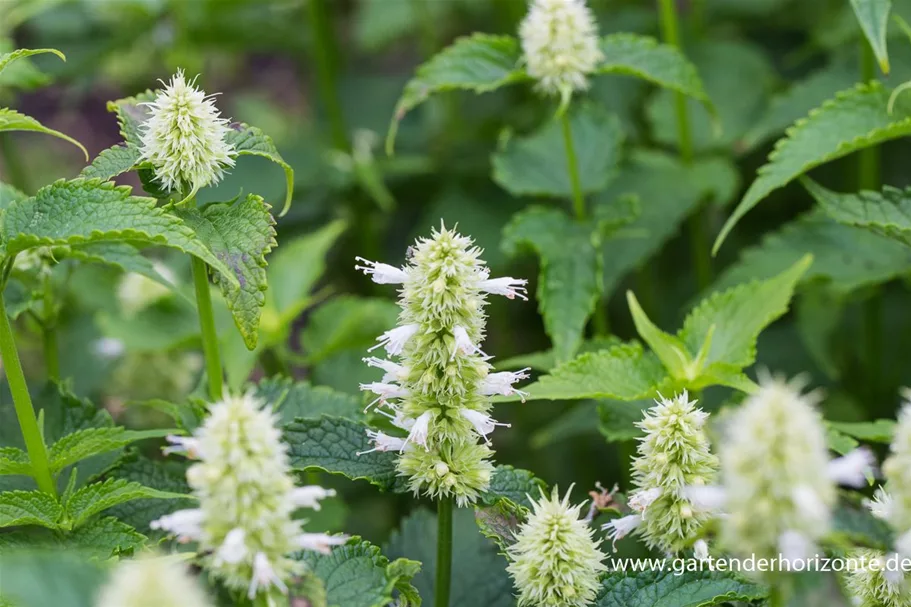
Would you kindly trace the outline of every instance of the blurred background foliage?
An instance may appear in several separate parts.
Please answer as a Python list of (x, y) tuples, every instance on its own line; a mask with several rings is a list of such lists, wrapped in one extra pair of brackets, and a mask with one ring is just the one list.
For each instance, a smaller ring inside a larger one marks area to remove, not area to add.
[[(437, 96), (404, 118), (392, 158), (382, 147), (396, 101), (416, 66), (459, 36), (476, 31), (513, 34), (526, 10), (525, 0), (1, 0), (0, 49), (55, 47), (66, 53), (67, 63), (38, 56), (5, 73), (0, 101), (80, 140), (93, 155), (121, 140), (114, 115), (106, 112), (105, 102), (144, 91), (182, 67), (218, 98), (223, 115), (262, 127), (296, 171), (292, 211), (278, 222), (279, 246), (270, 259), (270, 288), (257, 351), (247, 353), (225, 310), (220, 321), (230, 385), (288, 370), (297, 378), (333, 388), (360, 404), (358, 382), (378, 379), (360, 360), (377, 335), (393, 325), (397, 311), (390, 289), (375, 285), (353, 270), (355, 256), (400, 263), (411, 240), (443, 222), (475, 237), (495, 275), (538, 277), (538, 257), (504, 241), (503, 228), (514, 214), (533, 203), (569, 208), (569, 201), (511, 192), (504, 165), (527, 181), (547, 177), (548, 161), (513, 143), (550, 120), (554, 107), (522, 86), (483, 96), (458, 93)], [(785, 128), (859, 79), (863, 39), (846, 0), (681, 0), (685, 53), (695, 63), (718, 112), (720, 130), (697, 102), (690, 102), (697, 161), (689, 168), (679, 162), (672, 95), (630, 77), (600, 77), (586, 97), (601, 115), (582, 159), (596, 168), (593, 206), (632, 195), (639, 210), (635, 220), (603, 240), (604, 299), (589, 324), (584, 348), (597, 349), (611, 334), (625, 340), (636, 337), (623, 292), (632, 288), (651, 319), (667, 330), (675, 329), (702, 292), (777, 273), (808, 252), (816, 256), (789, 315), (762, 333), (757, 364), (789, 375), (807, 373), (828, 392), (826, 419), (856, 421), (894, 416), (899, 386), (910, 383), (911, 323), (906, 304), (911, 257), (901, 247), (839, 225), (812, 211), (811, 199), (798, 184), (777, 191), (736, 230), (712, 264), (711, 276), (696, 276), (685, 219), (701, 206), (707, 234), (713, 237)], [(195, 390), (200, 370), (196, 314), (179, 292), (131, 315), (116, 300), (119, 271), (86, 264), (53, 274), (66, 298), (60, 310), (62, 377), (71, 376), (75, 393), (103, 403), (129, 425), (156, 424), (154, 399), (179, 400)], [(639, 408), (610, 402), (500, 404), (496, 416), (514, 426), (495, 435), (498, 463), (529, 469), (549, 483), (624, 487)], [(30, 195), (54, 179), (75, 177), (85, 163), (76, 149), (62, 141), (26, 134), (6, 134), (0, 141), (0, 175)], [(507, 365), (551, 369), (550, 345), (534, 301), (520, 305), (492, 300), (486, 349)], [(411, 501), (408, 497), (380, 494), (364, 483), (337, 482), (343, 498), (326, 511), (321, 525), (384, 542)], [(262, 194), (275, 208), (285, 195), (282, 171), (265, 160), (247, 156), (205, 200), (230, 200), (241, 190)], [(603, 34), (623, 31), (659, 35), (655, 3), (648, 0), (590, 0)], [(43, 380), (40, 334), (29, 314), (17, 320), (27, 371), (37, 387)], [(881, 147), (884, 184), (909, 186), (906, 140)], [(891, 87), (911, 79), (911, 45), (898, 27), (890, 27)], [(835, 190), (857, 189), (857, 162), (851, 156), (817, 170), (813, 176)], [(179, 291), (191, 293), (187, 261), (161, 256), (177, 275)], [(732, 396), (727, 389), (710, 389), (702, 396), (713, 410)], [(911, 0), (896, 0), (893, 12), (911, 20)], [(133, 176), (122, 180), (141, 190)]]

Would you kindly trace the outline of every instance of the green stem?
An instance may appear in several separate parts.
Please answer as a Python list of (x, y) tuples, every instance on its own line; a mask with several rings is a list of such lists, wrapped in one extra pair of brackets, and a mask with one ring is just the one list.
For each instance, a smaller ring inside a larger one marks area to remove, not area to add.
[[(871, 146), (860, 151), (858, 159), (858, 182), (860, 189), (873, 190), (879, 189), (881, 184), (880, 163), (880, 150), (878, 146)], [(865, 37), (861, 38), (861, 80), (866, 83), (876, 78), (876, 60), (873, 52)]]
[(20, 362), (9, 320), (6, 314), (2, 291), (0, 289), (0, 355), (11, 392), (21, 432), (24, 440), (31, 465), (32, 475), (37, 483), (39, 489), (56, 497), (56, 487), (48, 462), (46, 447), (35, 414), (22, 368)]
[(561, 122), (564, 143), (567, 159), (567, 165), (572, 191), (574, 209), (577, 219), (582, 220), (586, 219), (586, 209), (584, 195), (582, 191), (578, 168), (578, 164), (575, 151), (568, 110), (562, 113)]
[(28, 192), (28, 180), (23, 166), (16, 151), (13, 148), (10, 133), (2, 133), (0, 136), (0, 156), (6, 169), (7, 176), (5, 180), (8, 184), (23, 192)]
[(42, 323), (43, 351), (48, 379), (57, 382), (60, 378), (60, 369), (57, 324), (57, 314), (54, 301), (53, 287), (50, 276), (46, 276), (44, 284), (43, 302), (44, 306)]
[(339, 53), (328, 0), (309, 0), (310, 22), (313, 43), (311, 50), (315, 59), (319, 93), (330, 125), (333, 146), (340, 150), (348, 151), (350, 147), (347, 128), (342, 110), (338, 89), (337, 72)]
[(223, 374), (220, 359), (218, 339), (214, 316), (208, 277), (208, 271), (205, 262), (194, 256), (191, 263), (201, 330), (209, 387), (209, 393), (212, 400), (217, 401), (221, 400), (223, 395)]
[(449, 603), (451, 579), (452, 543), (453, 497), (443, 497), (438, 503), (438, 522), (437, 555), (435, 586), (435, 607), (448, 607)]

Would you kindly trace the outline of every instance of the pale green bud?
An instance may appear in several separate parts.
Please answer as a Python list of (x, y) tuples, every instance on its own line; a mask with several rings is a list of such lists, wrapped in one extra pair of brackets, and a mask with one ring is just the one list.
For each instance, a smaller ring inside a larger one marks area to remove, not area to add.
[(844, 577), (846, 589), (853, 599), (855, 607), (911, 607), (911, 589), (900, 570), (892, 571), (889, 567), (900, 566), (900, 559), (895, 555), (889, 555), (873, 550), (864, 549), (851, 554), (849, 562), (853, 567)]

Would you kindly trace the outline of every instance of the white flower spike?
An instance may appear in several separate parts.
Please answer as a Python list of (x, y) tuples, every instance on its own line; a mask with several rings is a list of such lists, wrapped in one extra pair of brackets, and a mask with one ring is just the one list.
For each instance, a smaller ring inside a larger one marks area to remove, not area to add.
[(182, 563), (171, 556), (159, 556), (152, 554), (144, 554), (134, 559), (123, 559), (119, 561), (100, 590), (94, 603), (95, 607), (147, 607), (151, 605), (158, 607), (213, 607), (214, 603), (205, 593), (201, 586)]

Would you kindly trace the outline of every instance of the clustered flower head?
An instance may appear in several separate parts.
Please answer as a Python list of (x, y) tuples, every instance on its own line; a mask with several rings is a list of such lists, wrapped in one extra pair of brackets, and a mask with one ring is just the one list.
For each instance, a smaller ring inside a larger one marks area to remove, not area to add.
[(302, 522), (291, 517), (297, 508), (319, 509), (321, 499), (334, 495), (334, 491), (317, 486), (294, 487), (285, 446), (275, 423), (275, 415), (250, 394), (241, 396), (230, 396), (213, 405), (205, 422), (192, 437), (169, 436), (173, 446), (166, 451), (181, 452), (198, 461), (187, 470), (187, 478), (195, 496), (199, 499), (199, 508), (178, 511), (153, 522), (153, 528), (164, 529), (176, 535), (180, 541), (198, 541), (200, 552), (206, 554), (204, 563), (210, 572), (224, 580), (229, 588), (246, 590), (251, 599), (261, 592), (267, 594), (276, 589), (286, 593), (286, 583), (293, 574), (300, 571), (301, 564), (289, 558), (288, 554), (305, 548), (327, 553), (332, 545), (344, 544), (346, 537), (302, 532)]
[[(887, 506), (884, 510), (884, 517), (896, 531), (897, 537), (896, 548), (903, 557), (911, 558), (911, 401), (904, 405), (899, 415), (890, 455), (883, 465), (883, 472), (887, 482)], [(911, 392), (906, 392), (905, 399), (911, 399)]]
[(588, 75), (594, 71), (603, 57), (599, 47), (597, 25), (591, 12), (583, 0), (533, 0), (528, 13), (521, 25), (519, 32), (528, 73), (538, 81), (538, 88), (548, 95), (559, 95), (566, 101), (574, 91), (588, 89)]
[(675, 552), (681, 549), (686, 541), (694, 537), (699, 528), (713, 515), (709, 512), (695, 508), (686, 494), (687, 487), (707, 485), (714, 480), (718, 465), (717, 458), (710, 452), (710, 443), (703, 428), (709, 415), (695, 406), (696, 401), (689, 401), (688, 392), (684, 391), (672, 400), (661, 397), (656, 406), (646, 411), (644, 419), (636, 425), (646, 433), (638, 446), (638, 456), (633, 463), (633, 478), (637, 489), (630, 495), (629, 504), (636, 513), (610, 522), (606, 526), (615, 540), (636, 528), (648, 545), (666, 552)]
[(95, 603), (96, 607), (210, 607), (214, 605), (194, 578), (190, 576), (184, 565), (173, 558), (149, 555), (143, 555), (135, 559), (121, 561), (112, 572), (110, 577), (100, 591)]
[[(170, 291), (167, 286), (144, 275), (136, 272), (128, 272), (122, 277), (117, 288), (117, 297), (122, 309), (127, 316), (131, 316), (169, 295)], [(174, 272), (162, 262), (156, 260), (151, 262), (154, 269), (163, 279), (172, 284), (177, 282)]]
[(150, 115), (143, 128), (141, 135), (141, 160), (151, 162), (157, 180), (169, 190), (178, 191), (189, 186), (195, 194), (198, 189), (220, 181), (226, 167), (234, 166), (234, 149), (225, 139), (229, 131), (228, 120), (222, 118), (214, 103), (213, 97), (194, 87), (195, 79), (187, 83), (183, 71), (179, 70), (153, 101), (143, 104), (150, 108)]
[(911, 607), (911, 593), (902, 585), (901, 572), (890, 570), (898, 563), (889, 563), (887, 556), (880, 552), (868, 549), (863, 549), (852, 554), (850, 562), (854, 565), (845, 577), (845, 583), (846, 589), (853, 599), (855, 607)]
[(471, 503), (488, 487), (493, 469), (488, 437), (496, 426), (504, 426), (490, 416), (490, 395), (525, 394), (512, 387), (515, 382), (528, 376), (525, 371), (492, 373), (489, 358), (480, 348), (485, 326), (485, 293), (525, 298), (524, 280), (509, 278), (491, 279), (477, 248), (470, 239), (443, 227), (429, 238), (419, 239), (411, 249), (407, 265), (402, 268), (364, 260), (357, 266), (379, 284), (401, 284), (399, 326), (381, 335), (375, 348), (383, 347), (392, 359), (366, 358), (365, 362), (384, 371), (383, 381), (360, 385), (362, 389), (376, 394), (377, 411), (389, 417), (404, 436), (393, 436), (377, 431), (368, 432), (377, 451), (399, 450), (398, 473), (409, 478), (412, 491), (436, 498), (453, 496), (460, 506)]
[(759, 390), (746, 401), (731, 421), (720, 455), (724, 488), (691, 487), (688, 493), (697, 505), (706, 508), (723, 504), (726, 515), (722, 521), (722, 541), (728, 549), (738, 554), (771, 559), (781, 557), (791, 562), (812, 557), (815, 543), (829, 531), (832, 508), (836, 500), (836, 483), (861, 487), (874, 464), (873, 455), (863, 448), (830, 462), (822, 419), (815, 406), (819, 398), (817, 393), (801, 394), (802, 383), (762, 377)]
[(584, 607), (594, 600), (600, 587), (599, 575), (606, 569), (602, 562), (605, 556), (598, 548), (601, 541), (592, 538), (592, 529), (579, 517), (583, 503), (571, 507), (569, 500), (570, 489), (561, 501), (556, 486), (548, 500), (542, 491), (540, 500), (533, 502), (533, 511), (519, 529), (515, 542), (506, 550), (510, 561), (508, 568), (518, 592), (518, 607), (530, 606), (551, 607)]

